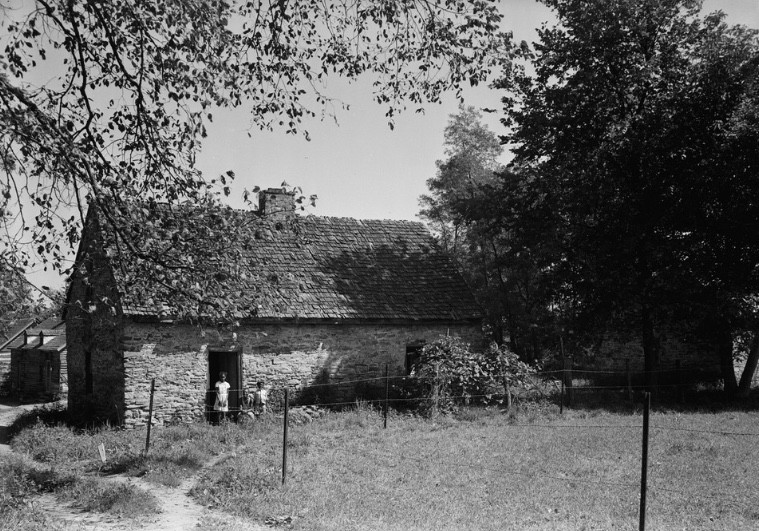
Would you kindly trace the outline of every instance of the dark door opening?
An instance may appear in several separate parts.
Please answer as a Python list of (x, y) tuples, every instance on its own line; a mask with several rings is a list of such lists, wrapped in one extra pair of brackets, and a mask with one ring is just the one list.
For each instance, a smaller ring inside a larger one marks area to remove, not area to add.
[(406, 345), (405, 364), (406, 374), (410, 374), (420, 359), (424, 343), (416, 343)]
[(214, 389), (215, 384), (219, 379), (219, 375), (222, 371), (227, 373), (227, 381), (230, 385), (229, 396), (229, 412), (230, 416), (235, 417), (240, 408), (242, 393), (242, 384), (243, 380), (242, 367), (242, 351), (238, 349), (230, 351), (214, 350), (209, 350), (208, 357), (208, 383), (206, 397), (206, 403), (207, 419), (211, 421), (215, 420), (213, 416), (213, 408), (216, 396)]

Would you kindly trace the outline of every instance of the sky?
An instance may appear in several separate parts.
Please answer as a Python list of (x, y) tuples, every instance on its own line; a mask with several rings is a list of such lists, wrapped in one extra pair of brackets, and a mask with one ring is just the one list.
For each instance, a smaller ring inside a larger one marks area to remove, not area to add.
[[(449, 95), (439, 104), (428, 104), (425, 114), (405, 113), (396, 118), (393, 131), (388, 126), (384, 108), (372, 101), (370, 78), (351, 85), (339, 80), (330, 81), (327, 92), (350, 105), (350, 111), (336, 110), (336, 119), (314, 119), (303, 124), (312, 140), (279, 132), (263, 132), (251, 129), (249, 116), (241, 111), (216, 111), (197, 164), (209, 178), (231, 170), (237, 175), (228, 201), (232, 207), (246, 208), (241, 199), (243, 189), (278, 187), (284, 182), (301, 188), (305, 195), (317, 194), (316, 208), (308, 208), (308, 212), (316, 215), (348, 217), (363, 219), (394, 219), (417, 220), (419, 195), (426, 193), (426, 181), (436, 174), (436, 161), (443, 158), (443, 132), (450, 115), (457, 112), (459, 101)], [(533, 0), (502, 0), (499, 4), (504, 15), (503, 29), (512, 32), (516, 41), (534, 42), (537, 38), (536, 28), (545, 22), (553, 22), (551, 11)], [(759, 0), (705, 0), (705, 13), (721, 9), (727, 14), (729, 24), (742, 24), (759, 29)], [(484, 86), (464, 91), (465, 104), (481, 108), (500, 109), (501, 94)], [(48, 272), (39, 271), (28, 276), (33, 284), (58, 288), (63, 286), (63, 278)], [(497, 134), (503, 134), (498, 113), (483, 115), (483, 121)], [(510, 157), (505, 152), (504, 163)]]
[[(337, 111), (337, 120), (313, 121), (304, 125), (310, 134), (311, 142), (300, 136), (250, 131), (253, 138), (248, 138), (249, 118), (243, 113), (214, 114), (215, 124), (210, 130), (198, 165), (205, 174), (215, 175), (231, 169), (237, 176), (230, 202), (233, 206), (244, 207), (239, 198), (243, 189), (277, 187), (283, 182), (300, 187), (305, 195), (318, 194), (316, 208), (308, 209), (312, 214), (370, 219), (396, 219), (417, 220), (419, 195), (426, 193), (426, 180), (434, 176), (436, 171), (435, 161), (443, 158), (443, 132), (450, 115), (457, 112), (459, 102), (451, 95), (440, 104), (429, 104), (424, 115), (405, 113), (396, 119), (394, 131), (389, 129), (383, 108), (372, 102), (370, 80), (350, 85), (337, 81), (330, 84), (328, 90), (350, 104), (350, 111)], [(532, 42), (537, 39), (536, 29), (544, 22), (553, 20), (550, 9), (532, 0), (502, 0), (501, 9), (504, 15), (503, 29), (513, 32), (515, 40)], [(759, 0), (709, 0), (703, 3), (705, 13), (721, 9), (727, 13), (729, 24), (744, 24), (759, 29)], [(465, 91), (465, 104), (481, 108), (501, 109), (499, 93), (486, 87)], [(497, 134), (504, 133), (497, 113), (483, 115), (483, 121)]]

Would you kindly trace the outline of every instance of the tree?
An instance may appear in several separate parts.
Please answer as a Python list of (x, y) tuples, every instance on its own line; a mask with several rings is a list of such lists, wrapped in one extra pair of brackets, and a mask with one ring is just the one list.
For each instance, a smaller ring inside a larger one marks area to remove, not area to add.
[(498, 160), (504, 150), (499, 138), (481, 122), (481, 114), (471, 107), (462, 108), (459, 113), (451, 116), (445, 131), (445, 151), (448, 159), (437, 162), (438, 174), (426, 182), (431, 193), (420, 197), (420, 216), (430, 225), (441, 244), (456, 260), (467, 281), (485, 310), (486, 321), (495, 340), (500, 343), (507, 340), (510, 348), (522, 358), (531, 361), (542, 357), (544, 330), (550, 317), (540, 283), (542, 262), (547, 256), (544, 251), (537, 252), (539, 242), (550, 244), (546, 231), (550, 225), (551, 213), (539, 208), (526, 212), (519, 212), (520, 204), (538, 204), (527, 196), (533, 192), (513, 170), (506, 170)]
[(40, 320), (60, 315), (63, 304), (64, 292), (46, 290), (43, 296), (39, 296), (20, 272), (10, 270), (0, 267), (0, 308), (0, 334), (5, 336), (20, 320), (35, 317)]
[(487, 78), (492, 67), (508, 55), (508, 37), (497, 30), (501, 18), (494, 1), (336, 1), (307, 0), (287, 1), (100, 1), (36, 0), (16, 11), (0, 5), (3, 52), (0, 59), (0, 165), (4, 178), (0, 188), (0, 217), (4, 225), (1, 261), (11, 267), (26, 267), (38, 260), (61, 270), (68, 250), (77, 244), (87, 208), (95, 208), (127, 252), (138, 253), (141, 249), (129, 238), (130, 228), (151, 221), (141, 208), (129, 208), (136, 199), (149, 204), (148, 213), (156, 203), (206, 200), (209, 192), (229, 193), (230, 172), (208, 180), (193, 166), (215, 108), (246, 107), (256, 127), (306, 133), (303, 121), (335, 106), (323, 85), (332, 74), (353, 80), (364, 74), (374, 76), (375, 100), (386, 107), (390, 125), (396, 113), (410, 105), (419, 110), (448, 90), (460, 91), (464, 83), (477, 84)]
[(559, 25), (541, 30), (534, 54), (524, 54), (534, 73), (516, 64), (500, 85), (513, 91), (504, 98), (506, 127), (526, 186), (537, 203), (521, 204), (522, 215), (539, 206), (551, 212), (558, 243), (548, 277), (553, 287), (547, 302), (561, 305), (575, 323), (604, 324), (630, 322), (642, 341), (647, 375), (652, 376), (658, 362), (658, 326), (681, 316), (703, 322), (712, 338), (719, 341), (726, 390), (736, 387), (732, 364), (732, 336), (744, 311), (738, 302), (756, 291), (759, 246), (753, 236), (759, 228), (759, 210), (754, 198), (759, 191), (757, 155), (756, 80), (759, 75), (759, 46), (756, 32), (742, 27), (728, 27), (719, 13), (699, 18), (700, 2), (683, 0), (606, 0), (590, 4), (579, 0), (544, 0), (558, 15)]
[(495, 180), (495, 172), (503, 168), (497, 159), (502, 155), (503, 149), (497, 136), (481, 122), (482, 115), (475, 108), (460, 106), (458, 114), (449, 115), (449, 121), (444, 131), (444, 144), (446, 159), (436, 161), (437, 171), (435, 176), (426, 180), (430, 194), (419, 196), (420, 217), (427, 222), (442, 247), (454, 258), (468, 283), (476, 291), (477, 298), (486, 310), (488, 323), (500, 340), (503, 314), (500, 287), (491, 267), (492, 242), (472, 220), (469, 214), (475, 197), (480, 193), (481, 187)]
[(431, 195), (421, 195), (419, 201), (421, 209), (419, 215), (430, 224), (443, 247), (455, 255), (459, 253), (460, 243), (466, 240), (463, 223), (463, 217), (458, 211), (457, 206), (472, 196), (478, 187), (494, 180), (494, 173), (502, 168), (498, 158), (502, 155), (503, 149), (497, 136), (481, 122), (482, 115), (473, 107), (460, 106), (459, 113), (449, 116), (449, 122), (444, 131), (444, 146), (447, 159), (443, 161), (436, 161), (437, 175), (426, 181)]

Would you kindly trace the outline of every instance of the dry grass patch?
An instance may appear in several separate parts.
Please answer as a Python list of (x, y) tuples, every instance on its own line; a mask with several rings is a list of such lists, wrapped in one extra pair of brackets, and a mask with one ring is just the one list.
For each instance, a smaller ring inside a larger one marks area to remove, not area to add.
[(132, 485), (121, 484), (115, 485), (105, 483), (101, 480), (88, 478), (76, 482), (58, 491), (56, 496), (63, 501), (70, 502), (83, 511), (91, 512), (106, 513), (131, 519), (151, 515), (159, 512), (159, 504), (155, 496)]
[(44, 492), (50, 492), (73, 481), (73, 478), (60, 478), (51, 468), (37, 466), (25, 457), (10, 454), (0, 456), (0, 527), (4, 529), (14, 529), (26, 531), (55, 531), (62, 529), (58, 523), (48, 518), (31, 500), (34, 495)]

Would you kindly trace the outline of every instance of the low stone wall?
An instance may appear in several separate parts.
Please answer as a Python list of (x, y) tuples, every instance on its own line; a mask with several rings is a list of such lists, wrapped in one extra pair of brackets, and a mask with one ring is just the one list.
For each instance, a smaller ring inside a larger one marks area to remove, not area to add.
[[(127, 427), (141, 426), (147, 423), (151, 379), (155, 378), (154, 423), (160, 425), (167, 422), (188, 421), (204, 417), (206, 409), (206, 393), (213, 383), (209, 374), (209, 352), (218, 348), (229, 351), (239, 349), (242, 353), (242, 378), (244, 387), (252, 390), (259, 380), (269, 389), (280, 389), (286, 386), (298, 391), (316, 382), (338, 382), (352, 380), (363, 376), (384, 374), (386, 363), (391, 374), (405, 374), (406, 345), (433, 340), (446, 333), (458, 335), (478, 348), (482, 340), (482, 333), (478, 325), (415, 324), (407, 325), (377, 324), (295, 324), (245, 325), (226, 331), (209, 330), (190, 325), (129, 323), (124, 326), (122, 345), (125, 383), (123, 421)], [(346, 400), (354, 388), (342, 388)]]

